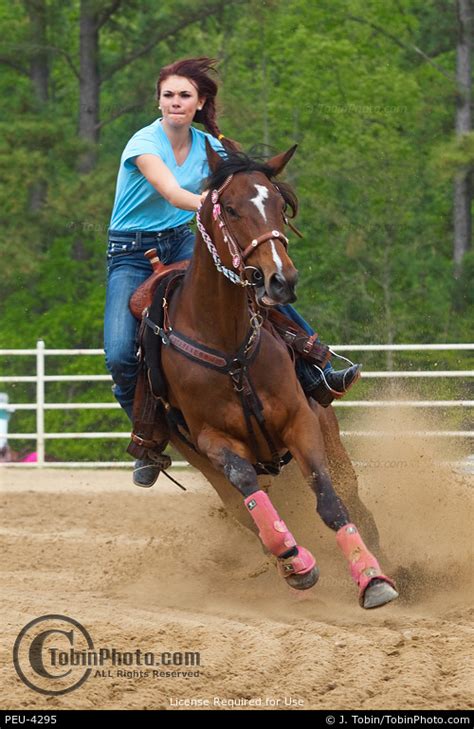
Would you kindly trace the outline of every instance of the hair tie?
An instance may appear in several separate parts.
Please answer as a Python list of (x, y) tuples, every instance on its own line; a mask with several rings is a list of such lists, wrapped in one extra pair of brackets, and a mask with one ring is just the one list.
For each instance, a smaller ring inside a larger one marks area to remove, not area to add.
[(220, 141), (223, 137), (224, 139), (224, 136), (222, 133), (218, 135), (218, 140)]

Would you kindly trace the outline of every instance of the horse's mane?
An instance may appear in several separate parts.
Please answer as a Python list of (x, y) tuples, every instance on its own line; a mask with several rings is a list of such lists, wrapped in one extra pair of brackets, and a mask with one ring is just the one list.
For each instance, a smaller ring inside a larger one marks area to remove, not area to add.
[(263, 173), (272, 183), (282, 196), (285, 202), (285, 209), (288, 215), (287, 207), (291, 209), (292, 213), (289, 217), (294, 218), (298, 210), (298, 200), (294, 191), (290, 185), (280, 180), (276, 181), (272, 169), (265, 163), (265, 159), (261, 156), (247, 154), (241, 151), (227, 151), (226, 157), (221, 159), (220, 163), (216, 170), (206, 179), (204, 189), (218, 189), (224, 182), (229, 175), (244, 172), (250, 173), (255, 171)]

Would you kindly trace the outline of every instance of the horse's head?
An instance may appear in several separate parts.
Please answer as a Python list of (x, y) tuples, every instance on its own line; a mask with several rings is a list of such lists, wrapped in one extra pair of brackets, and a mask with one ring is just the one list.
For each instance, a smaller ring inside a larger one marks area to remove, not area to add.
[(206, 139), (207, 154), (211, 173), (206, 185), (210, 192), (203, 207), (209, 233), (212, 226), (212, 238), (218, 249), (219, 255), (226, 265), (230, 264), (241, 276), (245, 276), (255, 287), (257, 300), (264, 305), (286, 304), (296, 300), (295, 291), (298, 273), (287, 253), (287, 239), (284, 233), (284, 224), (287, 220), (285, 212), (288, 206), (292, 209), (292, 218), (297, 213), (297, 199), (288, 184), (272, 181), (284, 168), (295, 152), (297, 145), (282, 153), (264, 162), (254, 159), (240, 152), (230, 152), (224, 159), (211, 148)]

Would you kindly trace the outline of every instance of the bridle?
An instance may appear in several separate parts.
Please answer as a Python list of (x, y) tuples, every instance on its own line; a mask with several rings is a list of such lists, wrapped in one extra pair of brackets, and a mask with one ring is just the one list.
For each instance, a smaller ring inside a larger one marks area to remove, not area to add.
[[(226, 243), (231, 257), (234, 270), (229, 269), (223, 264), (216, 247), (201, 220), (200, 211), (204, 201), (200, 206), (196, 214), (197, 226), (212, 257), (217, 270), (233, 283), (245, 287), (258, 285), (245, 277), (248, 269), (256, 269), (252, 266), (247, 266), (246, 262), (253, 252), (257, 250), (259, 246), (268, 241), (280, 240), (287, 251), (289, 240), (282, 232), (275, 229), (264, 233), (254, 239), (244, 248), (240, 247), (230, 230), (219, 201), (221, 195), (230, 184), (234, 174), (230, 174), (218, 189), (211, 190), (211, 199), (213, 206), (212, 215), (222, 232), (224, 243)], [(290, 224), (286, 215), (282, 211), (283, 221), (302, 237), (300, 233)]]

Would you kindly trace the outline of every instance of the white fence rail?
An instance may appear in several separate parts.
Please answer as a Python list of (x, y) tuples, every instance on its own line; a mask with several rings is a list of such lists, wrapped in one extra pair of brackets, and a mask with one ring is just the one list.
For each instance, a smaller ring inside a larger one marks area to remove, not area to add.
[[(31, 376), (0, 376), (0, 383), (13, 383), (32, 382), (36, 383), (36, 403), (16, 403), (0, 404), (0, 410), (12, 412), (23, 410), (36, 410), (36, 433), (8, 433), (8, 439), (30, 439), (36, 441), (37, 460), (34, 464), (6, 463), (0, 465), (31, 466), (43, 467), (45, 463), (45, 441), (51, 439), (130, 438), (130, 432), (49, 433), (45, 431), (44, 415), (46, 410), (101, 409), (120, 409), (119, 403), (110, 402), (88, 403), (47, 403), (45, 399), (45, 384), (49, 382), (86, 382), (111, 381), (110, 375), (46, 375), (46, 356), (104, 355), (103, 349), (46, 349), (44, 341), (39, 340), (35, 349), (0, 349), (0, 356), (36, 356), (36, 374)], [(469, 408), (474, 406), (474, 400), (407, 400), (403, 401), (377, 400), (355, 401), (335, 401), (335, 407), (384, 408), (404, 406), (418, 408)], [(332, 348), (337, 351), (391, 352), (452, 351), (461, 351), (474, 350), (474, 343), (447, 344), (338, 345)], [(474, 370), (431, 370), (409, 371), (398, 370), (396, 371), (364, 371), (364, 379), (377, 378), (474, 378)], [(415, 437), (429, 437), (470, 438), (474, 437), (474, 432), (470, 431), (414, 431), (409, 434)], [(48, 467), (85, 467), (129, 466), (131, 462), (96, 462), (60, 463), (47, 463)], [(347, 437), (372, 437), (385, 435), (374, 431), (341, 431), (341, 435)]]

